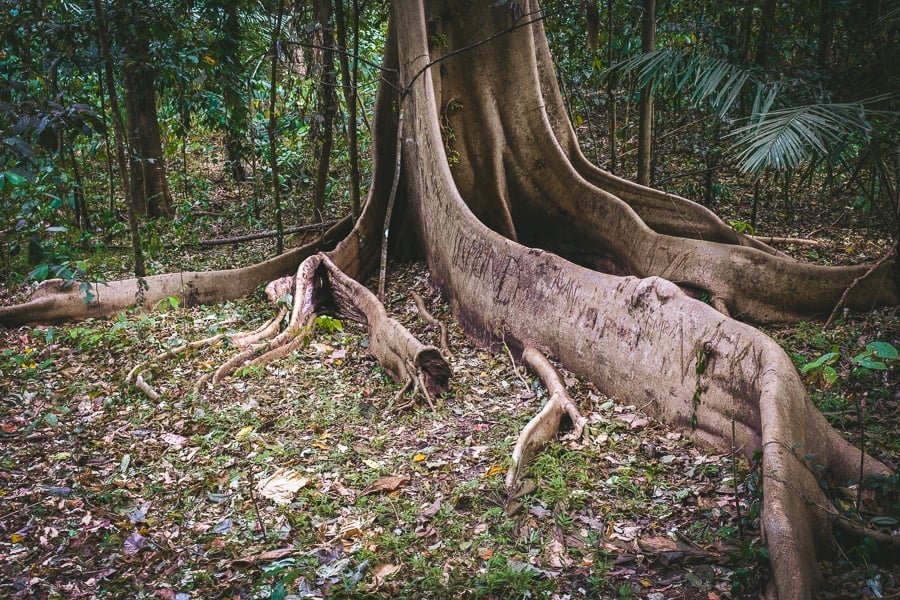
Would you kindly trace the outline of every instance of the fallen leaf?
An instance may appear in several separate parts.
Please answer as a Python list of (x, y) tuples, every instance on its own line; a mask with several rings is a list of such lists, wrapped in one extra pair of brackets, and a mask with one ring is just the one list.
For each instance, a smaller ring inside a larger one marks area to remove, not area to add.
[(254, 426), (245, 426), (235, 434), (235, 441), (244, 441), (249, 439), (254, 430)]
[(426, 460), (427, 456), (425, 454), (419, 453), (413, 456), (413, 462), (421, 462), (425, 460)]
[(146, 544), (146, 538), (139, 533), (133, 531), (123, 543), (125, 555), (133, 555), (138, 553)]
[(545, 553), (548, 565), (553, 568), (562, 568), (570, 566), (572, 562), (566, 551), (565, 545), (559, 539), (552, 539), (545, 549)]
[(302, 476), (294, 470), (281, 468), (270, 476), (260, 481), (257, 486), (260, 495), (278, 504), (289, 504), (298, 490), (302, 488), (308, 484), (309, 479)]
[(294, 548), (290, 547), (267, 551), (262, 553), (244, 556), (233, 560), (232, 563), (235, 566), (249, 566), (261, 562), (266, 562), (278, 560), (294, 553)]
[(177, 450), (182, 448), (187, 441), (186, 437), (177, 434), (171, 433), (166, 433), (161, 436), (161, 438), (163, 441)]
[(494, 553), (492, 549), (488, 548), (480, 548), (479, 551), (478, 556), (484, 560), (488, 560), (492, 557)]
[(375, 493), (387, 492), (391, 492), (395, 491), (409, 480), (409, 476), (401, 475), (399, 476), (386, 476), (381, 478), (374, 483), (364, 489), (360, 495), (360, 497)]
[(439, 498), (434, 501), (434, 503), (427, 508), (419, 515), (418, 519), (422, 521), (426, 521), (430, 519), (436, 515), (439, 511), (441, 507), (441, 499)]
[(396, 573), (400, 570), (400, 565), (396, 565), (388, 563), (384, 563), (377, 565), (373, 568), (372, 572), (376, 580), (382, 580)]
[(483, 478), (487, 478), (492, 477), (505, 472), (505, 468), (501, 465), (495, 464), (488, 469), (483, 476)]

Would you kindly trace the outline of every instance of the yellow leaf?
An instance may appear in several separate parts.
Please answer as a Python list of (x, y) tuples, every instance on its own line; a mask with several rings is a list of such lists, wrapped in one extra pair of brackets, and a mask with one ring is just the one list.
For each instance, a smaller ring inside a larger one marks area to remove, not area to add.
[(215, 58), (208, 54), (204, 54), (206, 55), (203, 55), (202, 60), (206, 63), (210, 65), (214, 65), (217, 63), (216, 62)]
[(312, 446), (325, 451), (330, 450), (330, 447), (326, 444), (320, 441), (316, 441), (312, 443)]
[(648, 588), (652, 587), (652, 582), (648, 579), (645, 578), (640, 580), (640, 583), (643, 587)]
[(24, 535), (23, 535), (19, 533), (13, 533), (11, 536), (11, 542), (15, 544), (19, 543), (24, 539)]
[(235, 436), (236, 441), (243, 441), (248, 440), (254, 429), (253, 426), (246, 426), (239, 431)]
[(426, 455), (421, 453), (417, 453), (413, 458), (414, 463), (415, 462), (421, 462), (425, 460), (426, 460), (427, 456)]
[(488, 469), (483, 476), (485, 478), (492, 477), (502, 473), (506, 470), (502, 465), (495, 464)]

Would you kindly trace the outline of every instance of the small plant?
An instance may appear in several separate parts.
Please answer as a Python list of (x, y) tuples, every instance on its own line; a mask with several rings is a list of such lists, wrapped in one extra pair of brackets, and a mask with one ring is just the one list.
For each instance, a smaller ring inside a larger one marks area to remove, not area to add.
[(325, 315), (320, 315), (315, 320), (315, 327), (323, 332), (327, 334), (331, 334), (344, 331), (342, 322), (338, 319)]
[(826, 387), (832, 386), (838, 379), (838, 375), (834, 365), (840, 360), (840, 354), (836, 346), (832, 351), (822, 355), (815, 360), (807, 363), (802, 366), (800, 370), (801, 374), (806, 375), (811, 384), (819, 379)]
[[(863, 377), (874, 371), (886, 371), (893, 362), (898, 360), (898, 351), (892, 344), (882, 341), (868, 343), (865, 350), (854, 355), (850, 360), (854, 367), (850, 374), (856, 377)], [(839, 376), (835, 367), (841, 359), (841, 354), (838, 347), (834, 346), (831, 351), (820, 356), (816, 359), (803, 365), (800, 370), (801, 374), (806, 375), (811, 384), (819, 380), (827, 387), (831, 387), (837, 383)]]
[(755, 235), (756, 231), (752, 224), (741, 220), (728, 220), (728, 224), (735, 232), (740, 234)]

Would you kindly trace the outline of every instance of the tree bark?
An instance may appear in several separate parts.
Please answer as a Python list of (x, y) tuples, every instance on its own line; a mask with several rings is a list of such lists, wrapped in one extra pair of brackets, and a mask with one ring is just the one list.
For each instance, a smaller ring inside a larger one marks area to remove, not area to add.
[(112, 121), (115, 134), (116, 153), (120, 179), (127, 209), (135, 277), (142, 278), (146, 273), (137, 220), (137, 215), (135, 211), (125, 147), (125, 129), (122, 122), (115, 81), (107, 25), (103, 8), (102, 0), (94, 0), (94, 7), (98, 39), (103, 59), (103, 65)]
[(222, 35), (219, 44), (219, 66), (223, 87), (223, 103), (226, 114), (225, 131), (226, 171), (234, 182), (246, 181), (247, 175), (244, 163), (247, 151), (246, 137), (248, 121), (248, 107), (245, 97), (240, 56), (241, 29), (237, 3), (223, 2), (223, 8), (225, 12)]
[(332, 18), (332, 0), (317, 0), (315, 7), (317, 20), (321, 27), (321, 44), (322, 48), (321, 77), (314, 126), (318, 131), (312, 136), (315, 141), (314, 155), (318, 157), (318, 164), (314, 187), (314, 206), (316, 221), (324, 221), (326, 189), (330, 165), (330, 158), (333, 142), (333, 124), (337, 109), (335, 65), (334, 60), (334, 34), (331, 22)]
[(156, 105), (155, 75), (149, 54), (149, 39), (143, 34), (124, 42), (127, 55), (123, 80), (128, 128), (128, 138), (132, 153), (130, 178), (132, 201), (136, 215), (143, 216), (172, 218), (171, 195), (168, 186)]
[[(653, 84), (649, 82), (641, 89), (639, 109), (638, 160), (637, 183), (647, 186), (651, 185), (652, 175), (652, 145), (654, 110), (652, 94)], [(642, 52), (647, 53), (655, 51), (656, 23), (656, 0), (643, 0), (642, 31)]]
[(280, 38), (285, 4), (284, 0), (279, 0), (275, 23), (270, 44), (271, 67), (270, 76), (268, 132), (269, 144), (269, 158), (273, 189), (273, 200), (275, 217), (276, 239), (276, 255), (281, 255), (284, 249), (282, 202), (277, 150), (277, 117), (276, 113), (278, 68), (280, 49)]
[(764, 0), (762, 10), (756, 56), (756, 64), (761, 67), (768, 68), (773, 48), (777, 0)]
[(347, 134), (350, 168), (350, 176), (351, 210), (354, 218), (358, 217), (360, 210), (360, 178), (358, 148), (357, 117), (357, 100), (359, 37), (359, 25), (360, 9), (357, 0), (353, 0), (353, 31), (352, 69), (347, 55), (349, 51), (347, 25), (343, 0), (337, 0), (335, 8), (338, 42), (341, 50), (340, 59), (343, 92), (348, 113), (347, 118)]

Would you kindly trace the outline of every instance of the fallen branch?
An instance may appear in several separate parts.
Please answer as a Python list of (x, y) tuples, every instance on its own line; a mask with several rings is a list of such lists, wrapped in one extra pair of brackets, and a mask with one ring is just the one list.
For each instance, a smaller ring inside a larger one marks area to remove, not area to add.
[(572, 438), (577, 439), (582, 436), (587, 419), (581, 415), (577, 407), (567, 392), (564, 384), (557, 370), (542, 353), (531, 347), (526, 347), (522, 354), (523, 361), (542, 381), (550, 394), (550, 398), (542, 409), (522, 430), (512, 453), (512, 461), (505, 480), (507, 491), (514, 495), (519, 486), (524, 469), (537, 450), (557, 434), (563, 415), (568, 415), (573, 424)]
[(849, 294), (859, 283), (865, 279), (895, 255), (898, 244), (896, 240), (887, 253), (886, 253), (863, 274), (852, 281), (842, 294), (838, 302), (833, 309), (825, 323), (822, 329), (828, 329), (838, 313), (846, 302)]

